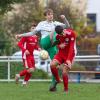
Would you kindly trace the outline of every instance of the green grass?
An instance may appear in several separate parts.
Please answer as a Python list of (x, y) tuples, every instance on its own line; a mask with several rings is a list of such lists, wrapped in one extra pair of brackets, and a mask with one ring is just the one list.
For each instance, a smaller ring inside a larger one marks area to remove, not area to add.
[(94, 84), (87, 83), (89, 84), (85, 83), (81, 84), (73, 83), (69, 83), (69, 92), (66, 96), (66, 93), (63, 92), (63, 84), (59, 84), (57, 88), (57, 92), (50, 92), (48, 91), (50, 84), (51, 83), (45, 82), (30, 82), (30, 84), (26, 87), (22, 87), (21, 84), (17, 85), (13, 83), (0, 83), (0, 100), (100, 100), (100, 84), (95, 84), (93, 83)]

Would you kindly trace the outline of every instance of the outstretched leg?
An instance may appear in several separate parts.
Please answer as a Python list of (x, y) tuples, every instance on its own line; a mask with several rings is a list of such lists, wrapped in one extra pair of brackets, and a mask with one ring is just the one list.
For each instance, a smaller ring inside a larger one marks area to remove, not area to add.
[(17, 74), (16, 73), (15, 79), (17, 85), (21, 76), (25, 76), (28, 72), (27, 69), (25, 69), (19, 72), (21, 73)]

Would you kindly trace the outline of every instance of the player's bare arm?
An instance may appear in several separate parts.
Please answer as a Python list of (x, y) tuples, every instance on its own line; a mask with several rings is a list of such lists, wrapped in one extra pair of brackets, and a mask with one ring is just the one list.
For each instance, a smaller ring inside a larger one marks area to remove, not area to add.
[(18, 38), (30, 36), (34, 35), (38, 32), (35, 30), (32, 32), (30, 32), (22, 34), (18, 34), (15, 36), (17, 40), (17, 38)]
[(25, 54), (28, 55), (31, 53), (27, 50), (25, 50)]
[(65, 27), (70, 27), (70, 25), (66, 17), (64, 16), (66, 15), (60, 15), (60, 18), (65, 22), (63, 23), (67, 26)]
[(57, 41), (52, 42), (52, 47), (58, 45), (60, 41), (59, 40), (55, 40)]

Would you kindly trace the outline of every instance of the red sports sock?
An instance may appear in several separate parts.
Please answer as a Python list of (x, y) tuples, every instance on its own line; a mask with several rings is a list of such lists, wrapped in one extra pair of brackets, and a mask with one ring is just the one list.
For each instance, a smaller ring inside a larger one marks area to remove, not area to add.
[(20, 76), (24, 76), (29, 72), (25, 69), (20, 72)]
[(58, 69), (55, 67), (51, 67), (51, 71), (55, 78), (57, 82), (60, 82), (59, 74), (58, 73)]
[(27, 73), (24, 79), (24, 81), (28, 81), (31, 77), (33, 75), (31, 73)]
[(64, 90), (64, 91), (68, 91), (68, 75), (67, 74), (63, 74), (62, 76), (63, 78)]

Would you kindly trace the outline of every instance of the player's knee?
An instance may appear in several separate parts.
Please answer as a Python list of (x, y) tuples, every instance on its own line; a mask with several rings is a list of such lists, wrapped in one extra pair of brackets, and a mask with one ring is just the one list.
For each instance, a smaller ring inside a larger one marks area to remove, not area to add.
[(56, 61), (52, 61), (50, 64), (50, 66), (51, 68), (56, 67)]
[(62, 74), (67, 74), (66, 70), (63, 69)]
[(54, 66), (53, 62), (51, 62), (50, 65), (51, 68), (55, 67)]
[(69, 70), (66, 66), (64, 66), (62, 72), (62, 74), (68, 74)]

